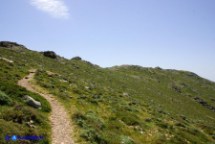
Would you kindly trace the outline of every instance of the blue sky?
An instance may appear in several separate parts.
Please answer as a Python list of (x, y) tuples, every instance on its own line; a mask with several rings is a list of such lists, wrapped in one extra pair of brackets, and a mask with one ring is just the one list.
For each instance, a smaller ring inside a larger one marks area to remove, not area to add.
[(154, 67), (159, 66), (166, 69), (176, 69), (192, 71), (208, 79), (215, 81), (215, 0), (5, 0), (1, 1), (0, 18), (0, 40), (4, 40), (15, 41), (25, 45), (31, 49), (41, 51), (48, 50), (52, 50), (62, 56), (69, 58), (76, 56), (80, 56), (85, 59), (103, 67), (107, 67), (115, 65), (130, 64), (140, 65), (146, 67)]

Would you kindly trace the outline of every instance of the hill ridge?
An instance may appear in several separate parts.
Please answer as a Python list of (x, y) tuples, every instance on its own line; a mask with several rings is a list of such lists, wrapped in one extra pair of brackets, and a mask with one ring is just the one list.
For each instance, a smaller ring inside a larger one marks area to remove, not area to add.
[[(50, 142), (49, 135), (51, 131), (47, 118), (51, 108), (46, 100), (39, 95), (17, 86), (17, 82), (24, 77), (29, 74), (29, 69), (33, 68), (38, 70), (35, 74), (34, 83), (58, 99), (63, 105), (70, 115), (70, 122), (74, 124), (74, 129), (73, 134), (78, 143), (97, 144), (118, 143), (133, 144), (152, 143), (150, 144), (163, 143), (195, 143), (199, 144), (215, 142), (215, 114), (214, 110), (215, 104), (215, 83), (209, 81), (191, 72), (175, 70), (167, 70), (160, 68), (146, 68), (138, 66), (107, 68), (102, 68), (84, 60), (79, 57), (69, 60), (62, 57), (52, 58), (43, 55), (42, 53), (24, 49), (20, 50), (20, 46), (15, 46), (13, 50), (6, 48), (0, 46), (0, 56), (8, 60), (13, 61), (13, 64), (0, 58), (0, 104), (4, 106), (0, 106), (0, 143), (6, 143), (3, 137), (7, 134), (13, 135), (14, 134), (19, 135), (40, 134), (45, 136), (43, 141), (37, 143)], [(23, 99), (26, 94), (41, 102), (42, 106), (41, 110), (30, 107)], [(29, 121), (34, 123), (29, 126)]]

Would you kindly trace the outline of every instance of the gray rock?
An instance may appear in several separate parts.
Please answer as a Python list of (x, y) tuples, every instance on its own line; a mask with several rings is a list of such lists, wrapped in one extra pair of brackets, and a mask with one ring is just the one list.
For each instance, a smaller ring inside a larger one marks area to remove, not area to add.
[(25, 49), (27, 48), (23, 45), (21, 45), (15, 42), (5, 41), (0, 41), (0, 47), (9, 48), (18, 47), (25, 48)]
[(24, 99), (26, 103), (30, 106), (34, 107), (35, 108), (39, 108), (37, 109), (41, 108), (41, 103), (38, 101), (37, 101), (31, 97), (27, 95), (23, 97), (25, 98)]
[(205, 101), (202, 99), (198, 97), (194, 97), (194, 100), (200, 104), (204, 107), (205, 107), (214, 112), (215, 112), (215, 107), (211, 105), (210, 105)]
[(86, 90), (90, 90), (90, 87), (86, 86), (85, 87)]
[(74, 57), (70, 60), (82, 60), (82, 58), (78, 56)]
[(129, 94), (125, 92), (121, 95), (125, 96), (129, 96)]
[(191, 77), (199, 78), (200, 77), (196, 74), (192, 72), (188, 72), (187, 75)]
[(57, 56), (55, 52), (51, 51), (46, 51), (42, 53), (44, 54), (43, 55), (50, 58), (55, 59), (57, 58)]

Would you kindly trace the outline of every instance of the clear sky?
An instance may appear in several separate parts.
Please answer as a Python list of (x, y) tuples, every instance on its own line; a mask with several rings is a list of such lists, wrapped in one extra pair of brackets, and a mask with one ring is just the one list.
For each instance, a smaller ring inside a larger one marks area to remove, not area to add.
[(69, 58), (76, 56), (80, 56), (84, 59), (103, 67), (107, 67), (115, 65), (128, 64), (140, 65), (146, 67), (154, 67), (159, 66), (166, 69), (175, 69), (192, 71), (208, 79), (215, 81), (215, 0), (2, 0), (0, 11), (0, 40), (4, 40), (15, 41), (25, 45), (30, 49), (39, 51), (52, 50), (62, 56)]

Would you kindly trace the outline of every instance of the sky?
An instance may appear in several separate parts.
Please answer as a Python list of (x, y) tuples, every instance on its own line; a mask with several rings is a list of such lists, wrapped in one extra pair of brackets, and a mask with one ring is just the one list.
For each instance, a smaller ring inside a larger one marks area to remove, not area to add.
[(215, 81), (215, 0), (4, 0), (1, 1), (0, 18), (0, 40), (14, 41), (22, 44), (30, 49), (40, 51), (51, 50), (66, 58), (71, 58), (75, 56), (79, 56), (86, 60), (103, 67), (126, 64), (140, 65), (144, 67), (154, 67), (158, 66), (165, 69), (172, 69), (192, 71), (205, 78)]

